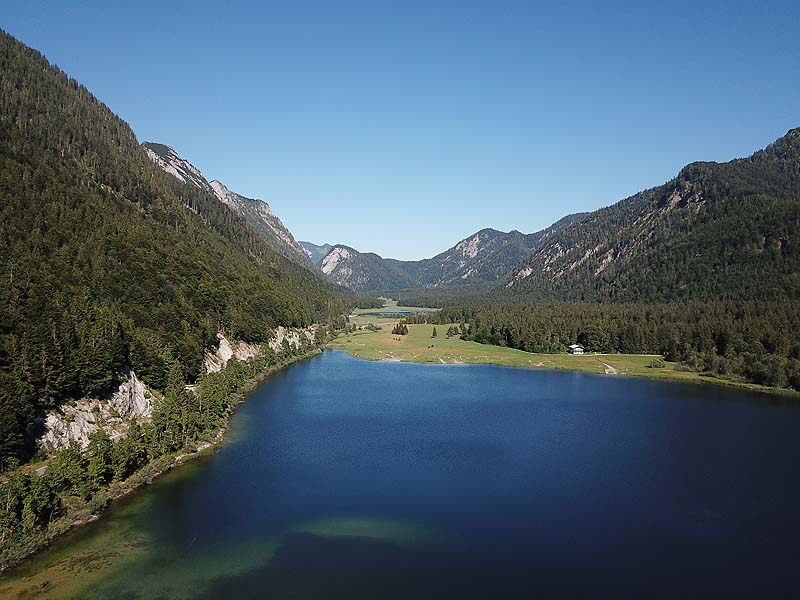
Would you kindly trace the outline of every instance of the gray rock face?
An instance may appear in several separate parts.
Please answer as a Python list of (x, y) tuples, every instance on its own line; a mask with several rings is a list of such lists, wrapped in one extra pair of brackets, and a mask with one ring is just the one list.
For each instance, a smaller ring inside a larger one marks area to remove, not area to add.
[[(256, 356), (260, 353), (262, 345), (233, 340), (229, 340), (222, 332), (217, 334), (219, 342), (217, 348), (212, 352), (206, 352), (204, 360), (204, 367), (208, 373), (218, 372), (223, 369), (234, 355), (238, 360), (245, 361)], [(317, 326), (313, 325), (305, 329), (292, 329), (281, 326), (277, 327), (274, 334), (266, 344), (275, 352), (282, 352), (284, 340), (288, 342), (289, 346), (297, 350), (301, 345), (301, 336), (303, 336), (311, 343), (315, 342)]]
[(229, 360), (234, 356), (241, 361), (245, 361), (256, 356), (260, 351), (260, 345), (239, 341), (230, 341), (223, 333), (218, 333), (217, 337), (219, 341), (217, 349), (213, 352), (206, 352), (204, 359), (204, 366), (207, 373), (219, 372), (224, 368)]
[(91, 435), (100, 429), (104, 429), (112, 439), (119, 439), (127, 434), (131, 420), (142, 421), (150, 418), (153, 412), (153, 396), (132, 370), (121, 374), (121, 382), (117, 390), (107, 399), (83, 399), (50, 412), (45, 416), (45, 432), (39, 442), (46, 451), (51, 452), (67, 448), (73, 443), (86, 449)]
[[(116, 391), (107, 399), (82, 399), (46, 413), (44, 421), (45, 432), (38, 442), (46, 452), (55, 452), (76, 444), (83, 450), (88, 446), (90, 436), (102, 428), (115, 441), (124, 437), (128, 434), (130, 421), (143, 422), (150, 419), (155, 409), (155, 398), (132, 370), (119, 373), (120, 383)], [(207, 372), (217, 372), (224, 368), (228, 361), (235, 356), (238, 360), (246, 361), (258, 355), (262, 346), (241, 341), (230, 340), (220, 332), (218, 348), (213, 352), (206, 352), (204, 363)], [(280, 326), (266, 345), (277, 352), (282, 352), (285, 339), (292, 348), (300, 347), (303, 335), (309, 342), (314, 343), (317, 326), (304, 329), (291, 329)]]

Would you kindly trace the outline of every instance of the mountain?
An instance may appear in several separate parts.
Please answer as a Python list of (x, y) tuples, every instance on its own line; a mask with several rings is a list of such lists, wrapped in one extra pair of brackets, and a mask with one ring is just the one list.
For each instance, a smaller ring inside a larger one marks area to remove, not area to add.
[(372, 291), (401, 289), (414, 286), (416, 282), (405, 272), (406, 262), (389, 259), (385, 259), (373, 253), (362, 253), (348, 246), (336, 244), (325, 256), (319, 264), (322, 271), (332, 282), (355, 291)]
[(348, 246), (338, 245), (331, 248), (319, 264), (326, 275), (335, 283), (356, 291), (391, 291), (420, 288), (462, 291), (484, 288), (496, 282), (558, 230), (583, 216), (571, 215), (542, 231), (531, 234), (523, 234), (518, 231), (504, 232), (488, 228), (479, 231), (432, 258), (415, 261), (401, 261), (393, 259), (385, 259), (373, 253), (361, 253)]
[(248, 198), (231, 191), (221, 182), (217, 180), (207, 181), (201, 172), (169, 146), (151, 142), (144, 142), (142, 146), (149, 157), (165, 171), (181, 181), (195, 186), (212, 194), (237, 214), (245, 219), (252, 228), (275, 250), (290, 260), (310, 269), (314, 265), (304, 251), (278, 217), (273, 214), (269, 205), (262, 200)]
[(332, 245), (328, 244), (317, 245), (306, 241), (300, 241), (298, 242), (306, 254), (315, 265), (319, 265), (322, 260), (330, 251), (333, 247)]
[(778, 300), (784, 298), (800, 298), (800, 129), (792, 129), (783, 137), (753, 156), (724, 163), (700, 162), (689, 164), (672, 180), (596, 211), (567, 216), (544, 230), (531, 234), (483, 229), (435, 257), (419, 261), (398, 261), (358, 252), (346, 246), (335, 246), (322, 261), (323, 271), (336, 283), (357, 291), (383, 291), (412, 290), (419, 299), (472, 293), (517, 299), (609, 300), (619, 302), (658, 302), (693, 299), (736, 300)]
[(722, 163), (700, 162), (687, 165), (673, 180), (586, 215), (554, 232), (508, 275), (501, 285), (515, 295), (550, 294), (562, 298), (626, 301), (667, 301), (685, 299), (775, 299), (800, 297), (800, 129), (793, 129), (773, 144), (747, 158)]
[(244, 218), (256, 232), (260, 234), (271, 247), (289, 259), (308, 268), (313, 268), (313, 264), (303, 249), (279, 218), (273, 214), (268, 204), (260, 199), (251, 199), (231, 191), (217, 180), (212, 180), (210, 184), (216, 196), (225, 204)]
[(418, 286), (427, 288), (454, 287), (466, 284), (477, 285), (494, 283), (500, 278), (507, 275), (509, 271), (556, 232), (567, 225), (581, 218), (584, 214), (575, 214), (563, 218), (544, 230), (530, 234), (524, 234), (514, 230), (508, 233), (486, 228), (461, 241), (453, 247), (430, 259), (417, 261), (411, 269)]
[(202, 370), (204, 351), (216, 349), (220, 330), (230, 339), (265, 343), (278, 326), (305, 326), (346, 310), (350, 299), (321, 278), (280, 255), (241, 217), (204, 186), (202, 176), (187, 163), (169, 162), (170, 175), (152, 161), (157, 147), (142, 148), (130, 127), (80, 85), (34, 51), (0, 30), (0, 334), (0, 468), (13, 457), (29, 457), (37, 432), (37, 415), (76, 399), (102, 397), (114, 389), (120, 374), (132, 369), (150, 389), (164, 391), (169, 371), (179, 371), (184, 379), (193, 381)]

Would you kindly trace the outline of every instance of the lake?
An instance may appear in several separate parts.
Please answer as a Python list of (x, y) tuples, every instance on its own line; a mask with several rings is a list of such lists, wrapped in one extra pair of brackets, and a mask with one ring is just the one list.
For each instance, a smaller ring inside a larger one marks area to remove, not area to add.
[(328, 352), (273, 375), (236, 410), (228, 440), (217, 454), (194, 461), (112, 507), (100, 520), (70, 533), (52, 547), (0, 580), (1, 597), (158, 598), (409, 598), (598, 597), (784, 597), (798, 594), (800, 547), (800, 409), (788, 402), (738, 389), (566, 372), (471, 365), (430, 365), (361, 361), (339, 351)]

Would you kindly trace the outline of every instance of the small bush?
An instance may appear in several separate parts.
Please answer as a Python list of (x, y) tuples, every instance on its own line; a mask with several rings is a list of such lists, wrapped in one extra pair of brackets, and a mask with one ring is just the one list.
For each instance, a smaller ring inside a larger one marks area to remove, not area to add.
[(650, 368), (658, 369), (663, 368), (667, 365), (666, 364), (663, 358), (659, 357), (652, 359), (648, 366)]

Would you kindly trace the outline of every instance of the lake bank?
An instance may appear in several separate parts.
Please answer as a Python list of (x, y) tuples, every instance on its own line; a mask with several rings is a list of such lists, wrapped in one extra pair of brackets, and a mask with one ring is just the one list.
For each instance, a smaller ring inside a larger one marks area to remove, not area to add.
[[(515, 349), (463, 340), (456, 336), (446, 337), (448, 325), (408, 324), (409, 334), (402, 336), (391, 334), (391, 325), (383, 324), (379, 331), (361, 330), (347, 334), (340, 334), (328, 343), (327, 347), (346, 351), (355, 357), (373, 361), (378, 360), (440, 364), (494, 364), (502, 366), (566, 370), (613, 376), (630, 376), (669, 381), (723, 385), (800, 400), (800, 392), (778, 388), (774, 388), (706, 375), (692, 371), (676, 370), (678, 364), (664, 361), (664, 367), (650, 367), (650, 363), (661, 355), (625, 354), (586, 354), (579, 356), (568, 354), (550, 354), (530, 353)], [(432, 337), (434, 327), (437, 331), (437, 337)]]
[[(63, 536), (74, 529), (95, 521), (115, 502), (152, 483), (160, 476), (196, 458), (210, 454), (225, 440), (230, 418), (236, 407), (262, 382), (271, 375), (294, 363), (322, 353), (321, 348), (313, 348), (306, 352), (288, 358), (263, 369), (243, 383), (240, 390), (229, 398), (231, 408), (222, 425), (196, 441), (197, 443), (153, 459), (126, 479), (122, 481), (115, 481), (93, 494), (91, 498), (68, 504), (64, 515), (49, 523), (45, 529), (36, 531), (26, 537), (23, 543), (3, 548), (0, 561), (0, 574), (13, 569)], [(46, 470), (46, 463), (32, 475), (39, 478)]]

